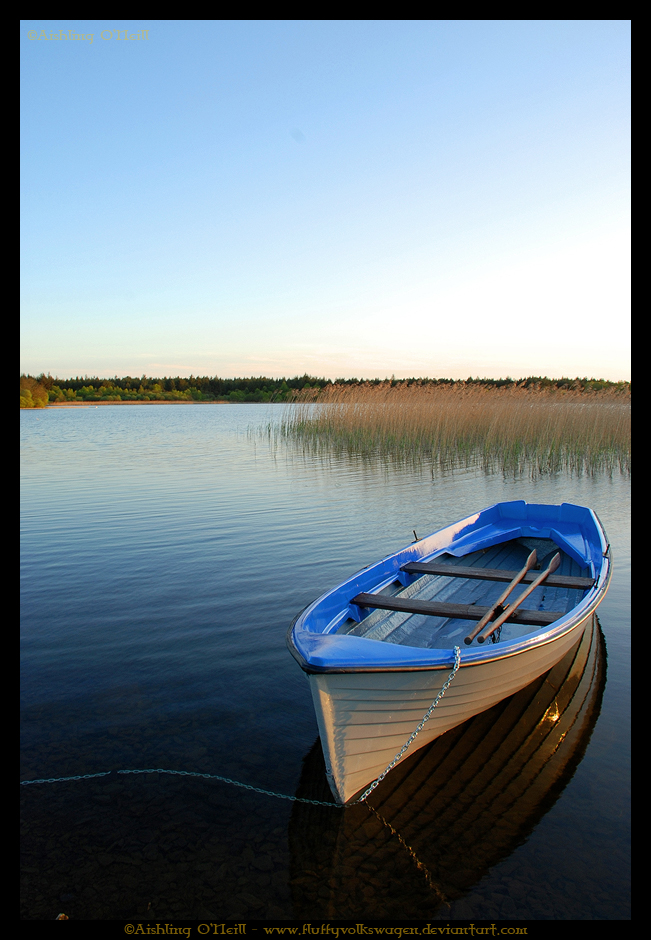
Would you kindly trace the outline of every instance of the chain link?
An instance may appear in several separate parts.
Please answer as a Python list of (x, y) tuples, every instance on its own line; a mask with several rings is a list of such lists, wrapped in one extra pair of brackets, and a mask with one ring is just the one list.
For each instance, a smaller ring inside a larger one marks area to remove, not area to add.
[[(351, 804), (341, 804), (292, 796), (246, 784), (220, 775), (206, 773), (158, 768), (126, 770), (117, 770), (117, 774), (147, 774), (156, 773), (213, 779), (264, 795), (270, 796), (289, 801), (324, 806), (341, 808), (363, 802), (400, 760), (422, 729), (450, 685), (460, 667), (460, 647), (454, 647), (455, 659), (453, 670), (417, 727), (386, 769), (376, 778), (360, 797)], [(107, 776), (115, 771), (106, 771), (97, 773), (55, 778), (44, 778), (20, 781), (21, 786), (34, 784), (51, 783), (85, 779)]]
[(331, 806), (338, 805), (322, 801), (296, 797), (287, 795), (246, 784), (235, 780), (218, 775), (196, 772), (170, 770), (158, 768), (159, 769), (133, 770), (121, 770), (116, 772), (122, 774), (137, 773), (163, 773), (177, 775), (199, 777), (210, 779), (216, 779), (235, 786), (255, 792), (290, 801), (307, 803), (311, 804)]
[(113, 772), (111, 771), (92, 774), (79, 775), (56, 778), (46, 778), (30, 780), (20, 781), (20, 785), (38, 784), (45, 783), (50, 783), (85, 779), (106, 776)]
[(455, 659), (453, 669), (437, 696), (428, 709), (420, 723), (385, 770), (376, 778), (359, 798), (355, 800), (353, 805), (364, 801), (400, 760), (411, 745), (426, 723), (453, 680), (460, 666), (460, 647), (456, 646), (454, 648)]

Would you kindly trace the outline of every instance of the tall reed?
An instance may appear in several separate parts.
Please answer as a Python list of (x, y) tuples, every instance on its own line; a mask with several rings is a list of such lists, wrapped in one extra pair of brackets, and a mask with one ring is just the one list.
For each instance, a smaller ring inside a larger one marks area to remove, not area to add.
[(390, 384), (327, 387), (320, 392), (313, 389), (299, 393), (285, 411), (278, 433), (313, 450), (369, 456), (375, 454), (401, 460), (429, 460), (441, 468), (476, 464), (511, 471), (521, 471), (528, 467), (538, 472), (619, 470), (630, 473), (630, 395), (609, 390), (594, 392), (514, 386), (498, 388), (474, 385)]

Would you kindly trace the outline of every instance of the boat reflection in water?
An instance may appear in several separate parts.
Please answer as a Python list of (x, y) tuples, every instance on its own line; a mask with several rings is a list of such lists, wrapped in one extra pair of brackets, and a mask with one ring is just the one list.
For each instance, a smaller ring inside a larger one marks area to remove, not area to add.
[[(580, 639), (555, 667), (525, 688), (432, 741), (396, 766), (363, 804), (341, 808), (295, 803), (289, 828), (292, 894), (296, 916), (315, 918), (421, 918), (430, 916), (441, 906), (463, 896), (492, 867), (522, 843), (569, 782), (584, 753), (600, 709), (606, 670), (605, 642), (595, 614)], [(319, 739), (306, 757), (296, 796), (333, 802)]]

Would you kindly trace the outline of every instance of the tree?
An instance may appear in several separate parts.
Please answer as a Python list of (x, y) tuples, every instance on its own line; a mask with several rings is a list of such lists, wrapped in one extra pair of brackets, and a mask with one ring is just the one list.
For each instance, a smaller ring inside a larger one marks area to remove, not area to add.
[(48, 401), (48, 390), (35, 379), (33, 377), (22, 375), (20, 378), (20, 408), (42, 408), (47, 407)]

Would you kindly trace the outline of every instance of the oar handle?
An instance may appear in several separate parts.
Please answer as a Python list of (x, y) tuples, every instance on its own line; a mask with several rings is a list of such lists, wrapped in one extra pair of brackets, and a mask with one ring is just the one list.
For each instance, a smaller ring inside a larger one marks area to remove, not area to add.
[(517, 585), (531, 568), (536, 566), (537, 560), (537, 551), (534, 549), (527, 558), (525, 565), (512, 581), (511, 581), (495, 603), (490, 608), (475, 627), (464, 639), (465, 644), (469, 645), (475, 637), (492, 618), (503, 603)]
[(483, 643), (493, 633), (513, 614), (516, 609), (546, 578), (557, 569), (560, 563), (560, 553), (557, 553), (552, 559), (547, 569), (540, 574), (516, 600), (511, 604), (507, 605), (507, 609), (477, 638), (478, 642)]

